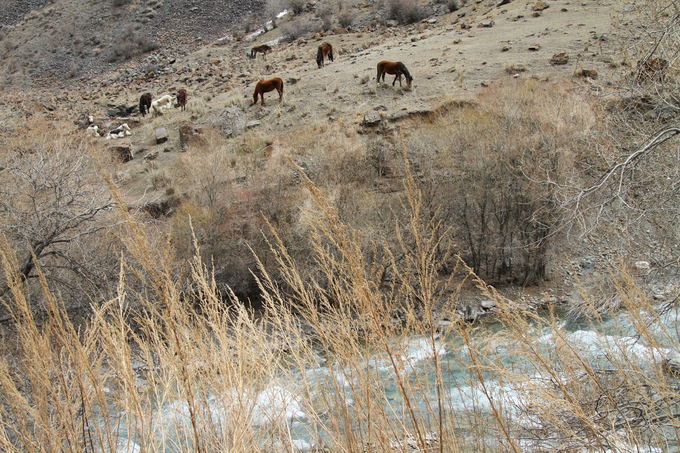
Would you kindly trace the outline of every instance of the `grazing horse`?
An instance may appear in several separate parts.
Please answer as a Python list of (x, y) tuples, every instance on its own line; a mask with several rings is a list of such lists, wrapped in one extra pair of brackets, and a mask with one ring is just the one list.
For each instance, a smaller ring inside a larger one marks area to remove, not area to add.
[(186, 105), (188, 97), (188, 94), (186, 89), (182, 88), (178, 92), (176, 97), (178, 106), (180, 107), (182, 111), (186, 110)]
[(144, 117), (150, 111), (152, 100), (152, 95), (149, 93), (144, 93), (140, 98), (139, 103), (139, 108), (140, 112)]
[(256, 104), (258, 99), (258, 95), (260, 96), (262, 105), (265, 106), (264, 97), (264, 93), (270, 92), (276, 89), (279, 95), (279, 102), (281, 102), (283, 97), (283, 80), (280, 78), (274, 78), (266, 80), (260, 80), (256, 85), (253, 97), (253, 102), (251, 106)]
[(262, 53), (266, 61), (266, 54), (270, 52), (271, 52), (272, 48), (268, 45), (264, 44), (262, 45), (253, 47), (251, 50), (250, 54), (250, 58), (256, 58), (257, 54), (258, 53)]
[(331, 44), (324, 42), (318, 48), (316, 59), (318, 67), (320, 68), (324, 66), (324, 58), (327, 56), (330, 61), (334, 61), (333, 54), (333, 49)]
[(402, 74), (405, 76), (408, 88), (410, 88), (413, 78), (408, 70), (405, 65), (401, 62), (393, 62), (384, 60), (386, 61), (380, 61), (377, 66), (377, 79), (379, 84), (382, 76), (382, 80), (384, 83), (385, 74), (395, 75), (392, 85), (394, 86), (396, 81), (399, 80), (401, 88), (402, 84), (401, 79)]

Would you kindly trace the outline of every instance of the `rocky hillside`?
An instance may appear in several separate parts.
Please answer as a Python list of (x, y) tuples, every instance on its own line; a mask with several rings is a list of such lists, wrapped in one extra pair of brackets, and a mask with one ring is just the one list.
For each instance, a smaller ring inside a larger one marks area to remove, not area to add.
[(94, 2), (87, 0), (27, 1), (9, 0), (9, 7), (3, 6), (0, 16), (0, 76), (12, 84), (27, 84), (42, 81), (62, 81), (88, 78), (109, 70), (137, 56), (158, 48), (173, 52), (194, 47), (206, 40), (217, 38), (239, 23), (242, 18), (263, 9), (264, 0), (109, 0)]

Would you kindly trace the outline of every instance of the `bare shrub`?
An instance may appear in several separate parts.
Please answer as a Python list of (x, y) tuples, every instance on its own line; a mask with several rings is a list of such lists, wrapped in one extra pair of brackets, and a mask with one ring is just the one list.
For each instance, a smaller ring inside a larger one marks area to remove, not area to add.
[[(587, 143), (596, 123), (596, 112), (583, 106), (580, 97), (570, 96), (558, 86), (551, 92), (530, 82), (496, 90), (483, 100), (481, 107), (469, 106), (453, 110), (442, 118), (443, 122), (457, 126), (443, 134), (443, 123), (424, 128), (410, 139), (408, 146), (418, 170), (422, 172), (421, 182), (429, 201), (445, 223), (452, 225), (455, 239), (466, 262), (483, 278), (496, 282), (512, 281), (522, 283), (536, 282), (544, 277), (550, 241), (556, 240), (553, 235), (560, 227), (563, 213), (561, 203), (566, 195), (556, 188), (568, 185), (571, 170), (580, 148), (578, 143)], [(569, 127), (564, 126), (564, 111), (569, 111), (573, 121)], [(438, 151), (432, 160), (433, 148)]]
[(128, 25), (118, 34), (113, 43), (109, 52), (108, 61), (111, 62), (128, 60), (134, 56), (154, 50), (158, 48), (158, 44), (152, 38), (136, 28), (134, 25)]
[(396, 20), (401, 24), (410, 24), (419, 21), (425, 17), (426, 13), (424, 9), (417, 0), (388, 0), (388, 18)]
[(340, 12), (337, 17), (339, 25), (344, 28), (347, 28), (354, 24), (355, 17), (352, 11), (348, 8)]
[[(106, 264), (106, 233), (116, 222), (115, 217), (109, 212), (114, 205), (107, 186), (98, 175), (86, 143), (77, 139), (59, 137), (58, 131), (40, 123), (31, 125), (35, 132), (29, 137), (10, 144), (11, 149), (8, 159), (3, 162), (0, 195), (0, 215), (2, 222), (0, 233), (16, 251), (17, 276), (21, 281), (36, 282), (39, 276), (46, 278), (48, 282), (61, 291), (64, 299), (82, 305), (101, 291), (106, 291), (111, 279), (105, 276), (108, 271)], [(0, 286), (0, 294), (5, 294), (11, 285), (6, 279)], [(96, 252), (101, 245), (101, 253)]]
[(334, 4), (329, 2), (325, 2), (320, 5), (316, 8), (316, 16), (320, 19), (322, 23), (322, 27), (323, 31), (327, 31), (331, 29), (333, 24), (333, 18), (335, 13), (335, 9)]
[(304, 36), (321, 31), (323, 25), (321, 21), (310, 18), (298, 18), (284, 24), (280, 27), (284, 37), (285, 36), (287, 41), (293, 41)]
[(305, 10), (307, 6), (307, 0), (285, 0), (284, 2), (285, 8), (291, 11), (296, 15), (302, 14)]

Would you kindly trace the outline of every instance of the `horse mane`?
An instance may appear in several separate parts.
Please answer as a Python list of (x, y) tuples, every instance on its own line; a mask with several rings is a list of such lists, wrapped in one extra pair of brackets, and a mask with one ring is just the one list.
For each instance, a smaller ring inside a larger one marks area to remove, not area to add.
[(410, 73), (404, 64), (405, 63), (399, 62), (399, 67), (402, 72), (405, 76), (407, 80), (412, 80), (412, 77)]

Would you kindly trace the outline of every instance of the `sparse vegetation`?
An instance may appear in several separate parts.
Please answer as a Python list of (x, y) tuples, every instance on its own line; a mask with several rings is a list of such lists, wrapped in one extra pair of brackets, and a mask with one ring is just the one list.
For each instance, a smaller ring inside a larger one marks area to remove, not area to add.
[(424, 9), (417, 0), (388, 0), (388, 17), (391, 19), (396, 20), (401, 24), (410, 24), (419, 21), (425, 17), (426, 13)]

